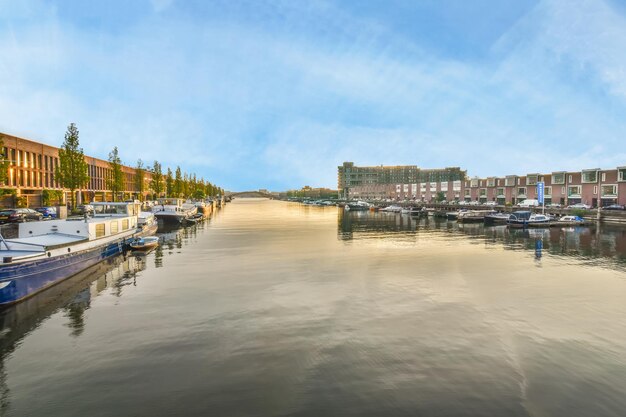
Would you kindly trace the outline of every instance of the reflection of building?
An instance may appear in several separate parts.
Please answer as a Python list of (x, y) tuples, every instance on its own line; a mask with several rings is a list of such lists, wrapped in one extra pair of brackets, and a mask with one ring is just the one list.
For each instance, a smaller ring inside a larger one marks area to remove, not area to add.
[(556, 203), (564, 205), (583, 203), (595, 206), (600, 202), (604, 205), (617, 203), (626, 205), (626, 167), (619, 167), (615, 169), (587, 169), (577, 172), (553, 172), (549, 174), (532, 173), (520, 176), (516, 175), (508, 175), (504, 177), (465, 178), (465, 172), (456, 167), (431, 170), (423, 170), (413, 166), (398, 166), (356, 167), (353, 163), (347, 162), (338, 168), (338, 183), (341, 195), (346, 198), (359, 199), (387, 199), (425, 201), (443, 200), (478, 201), (482, 202), (495, 201), (501, 204), (509, 203), (516, 204), (526, 199), (537, 199), (537, 183), (544, 182), (545, 204)]
[[(4, 154), (10, 163), (7, 182), (4, 187), (15, 189), (18, 195), (27, 197), (29, 205), (33, 206), (42, 205), (41, 196), (43, 189), (63, 191), (66, 195), (69, 190), (64, 190), (55, 179), (55, 171), (59, 166), (58, 148), (29, 140), (0, 133), (4, 143)], [(112, 176), (108, 161), (86, 156), (85, 159), (88, 165), (89, 182), (81, 191), (80, 196), (84, 200), (89, 201), (93, 200), (100, 201), (113, 199), (107, 187), (107, 180)], [(134, 197), (137, 196), (135, 181), (135, 169), (127, 166), (121, 166), (124, 174), (124, 192)], [(144, 192), (148, 193), (151, 176), (150, 172), (146, 172)]]

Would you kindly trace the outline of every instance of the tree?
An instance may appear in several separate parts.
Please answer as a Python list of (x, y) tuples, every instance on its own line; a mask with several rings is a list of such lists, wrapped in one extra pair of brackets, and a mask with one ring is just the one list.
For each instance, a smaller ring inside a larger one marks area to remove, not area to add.
[(166, 193), (168, 197), (173, 197), (173, 184), (174, 184), (172, 172), (170, 168), (168, 168), (166, 180), (166, 189), (167, 189)]
[(180, 168), (179, 165), (176, 169), (174, 181), (173, 192), (175, 196), (176, 197), (180, 197), (180, 196), (183, 191), (183, 184), (182, 173)]
[(151, 183), (150, 185), (156, 196), (158, 199), (163, 191), (163, 178), (162, 167), (159, 162), (155, 160), (153, 164), (152, 177)]
[(122, 164), (117, 147), (113, 147), (115, 148), (109, 153), (109, 166), (111, 170), (111, 174), (110, 178), (107, 182), (107, 186), (112, 192), (113, 197), (113, 201), (117, 201), (120, 193), (124, 191), (124, 175), (122, 171)]
[(74, 209), (76, 204), (75, 199), (75, 192), (86, 184), (89, 179), (83, 149), (79, 147), (79, 132), (74, 123), (72, 123), (68, 126), (63, 145), (59, 150), (59, 166), (55, 173), (57, 179), (63, 187), (69, 189), (71, 194), (71, 208)]
[(139, 195), (140, 200), (143, 201), (144, 197), (145, 187), (145, 174), (146, 170), (145, 170), (143, 161), (140, 158), (137, 162), (137, 165), (135, 169), (135, 188)]
[(0, 136), (0, 184), (6, 184), (8, 180), (8, 173), (10, 162), (8, 159), (8, 155), (4, 155), (4, 141), (3, 136)]
[(445, 200), (445, 193), (441, 191), (436, 194), (436, 200), (437, 202), (441, 202)]

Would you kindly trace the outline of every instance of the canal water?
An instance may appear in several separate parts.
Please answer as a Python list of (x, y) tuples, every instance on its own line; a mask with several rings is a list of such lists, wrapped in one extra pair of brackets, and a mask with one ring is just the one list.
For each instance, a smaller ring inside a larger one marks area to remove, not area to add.
[(381, 213), (346, 213), (335, 207), (316, 207), (267, 200), (241, 199), (229, 204), (208, 223), (161, 233), (163, 246), (145, 256), (128, 255), (88, 271), (0, 314), (0, 414), (8, 416), (539, 416), (624, 416), (626, 412), (626, 228), (578, 228), (520, 231)]

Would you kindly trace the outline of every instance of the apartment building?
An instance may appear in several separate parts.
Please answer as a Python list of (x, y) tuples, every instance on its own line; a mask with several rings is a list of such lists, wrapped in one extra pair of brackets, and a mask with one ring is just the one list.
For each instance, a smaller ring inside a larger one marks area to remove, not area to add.
[[(4, 143), (4, 154), (9, 163), (7, 181), (0, 186), (5, 189), (14, 189), (18, 196), (25, 197), (29, 206), (37, 206), (42, 204), (41, 197), (43, 189), (63, 191), (63, 202), (70, 200), (69, 190), (62, 188), (55, 176), (55, 172), (59, 165), (59, 148), (38, 142), (6, 134), (0, 133)], [(89, 183), (77, 193), (77, 201), (105, 201), (112, 200), (111, 192), (107, 188), (107, 182), (111, 177), (112, 173), (108, 161), (88, 156), (84, 156), (88, 166)], [(124, 192), (131, 198), (138, 198), (139, 194), (135, 182), (135, 169), (127, 166), (122, 166), (125, 182)], [(151, 177), (150, 172), (146, 172), (145, 178), (144, 195), (148, 194)]]

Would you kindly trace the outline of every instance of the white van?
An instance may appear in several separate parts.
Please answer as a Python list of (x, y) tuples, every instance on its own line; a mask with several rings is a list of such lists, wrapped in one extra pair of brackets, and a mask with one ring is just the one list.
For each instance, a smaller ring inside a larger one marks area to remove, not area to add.
[(536, 199), (527, 199), (518, 204), (519, 207), (529, 208), (530, 207), (536, 207), (540, 206), (539, 201)]

